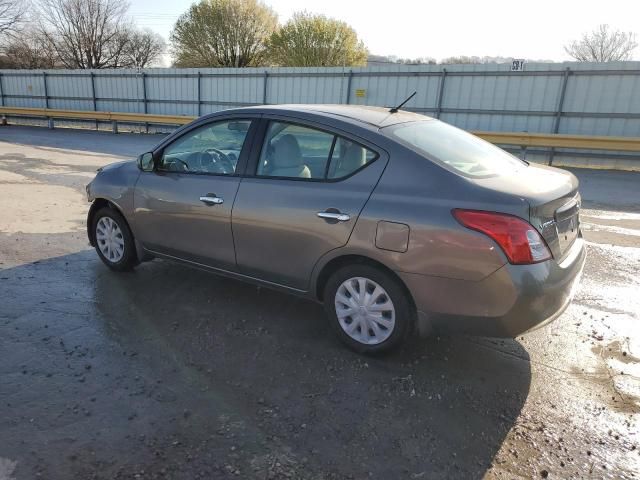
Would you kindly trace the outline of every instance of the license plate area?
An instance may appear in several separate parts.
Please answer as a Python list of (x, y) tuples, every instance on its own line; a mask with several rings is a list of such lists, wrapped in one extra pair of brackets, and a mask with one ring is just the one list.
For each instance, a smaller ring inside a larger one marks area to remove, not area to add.
[(556, 210), (555, 214), (556, 226), (560, 249), (562, 253), (566, 252), (571, 246), (578, 236), (580, 227), (579, 214), (580, 205), (579, 200), (575, 199)]

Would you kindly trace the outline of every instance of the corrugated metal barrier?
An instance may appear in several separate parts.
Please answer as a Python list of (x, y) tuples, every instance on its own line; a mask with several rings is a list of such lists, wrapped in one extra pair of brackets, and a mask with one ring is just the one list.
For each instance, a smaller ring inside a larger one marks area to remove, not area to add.
[[(357, 68), (177, 69), (114, 70), (0, 70), (0, 106), (139, 113), (180, 116), (196, 116), (228, 108), (250, 105), (285, 103), (333, 103), (390, 106), (396, 105), (414, 91), (419, 92), (404, 108), (433, 116), (465, 129), (492, 132), (556, 133), (575, 135), (640, 137), (640, 62), (616, 62), (604, 64), (580, 63), (526, 63), (523, 71), (510, 71), (510, 65), (451, 65), (397, 66)], [(547, 159), (555, 154), (557, 160), (570, 164), (574, 158), (583, 164), (586, 159), (606, 158), (637, 163), (640, 153), (536, 149), (530, 147), (526, 155)]]

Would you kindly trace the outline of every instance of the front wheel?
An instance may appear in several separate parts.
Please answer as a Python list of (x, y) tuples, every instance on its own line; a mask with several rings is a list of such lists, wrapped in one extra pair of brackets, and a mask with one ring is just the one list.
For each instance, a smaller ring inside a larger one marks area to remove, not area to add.
[(360, 353), (377, 353), (390, 350), (402, 343), (414, 324), (415, 312), (409, 295), (397, 279), (380, 269), (366, 265), (351, 265), (337, 270), (328, 280), (324, 293), (324, 305), (331, 324), (339, 337), (347, 346)]
[(128, 226), (124, 218), (120, 213), (113, 209), (108, 207), (104, 207), (97, 211), (93, 218), (92, 225), (95, 247), (99, 257), (109, 268), (118, 271), (125, 271), (130, 270), (138, 263), (133, 238)]

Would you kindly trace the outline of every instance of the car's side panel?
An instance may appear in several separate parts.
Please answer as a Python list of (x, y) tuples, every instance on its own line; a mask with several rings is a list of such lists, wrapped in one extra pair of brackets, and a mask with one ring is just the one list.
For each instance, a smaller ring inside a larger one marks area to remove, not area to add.
[[(359, 215), (386, 163), (386, 159), (380, 157), (374, 163), (342, 182), (313, 182), (292, 180), (257, 178), (246, 178), (242, 180), (233, 212), (233, 228), (238, 266), (242, 273), (300, 289), (307, 289), (312, 270), (318, 259), (328, 252), (346, 244)], [(331, 209), (350, 215), (350, 221), (338, 222), (319, 218), (316, 213)]]
[[(357, 138), (353, 139), (378, 153), (378, 158), (352, 175), (339, 181), (315, 181), (303, 179), (288, 179), (269, 177), (245, 177), (241, 182), (232, 215), (232, 221), (238, 268), (241, 273), (301, 290), (308, 290), (313, 266), (326, 253), (346, 244), (357, 221), (359, 215), (386, 166), (389, 157), (385, 151)], [(325, 125), (319, 125), (286, 116), (287, 121), (299, 123), (312, 128), (321, 128), (332, 133), (352, 138), (343, 131), (336, 131)], [(345, 213), (350, 217), (348, 221), (336, 221), (318, 217), (318, 213), (328, 211)], [(254, 148), (253, 157), (248, 174), (255, 172), (260, 148)], [(268, 119), (279, 120), (280, 116), (273, 116)], [(257, 138), (254, 145), (263, 145)], [(267, 118), (262, 123), (267, 124)]]
[[(170, 173), (143, 172), (136, 186), (135, 199), (135, 222), (139, 240), (147, 250), (174, 256), (221, 268), (235, 269), (235, 254), (230, 220), (232, 207), (240, 181), (240, 177), (230, 176), (216, 176)], [(200, 196), (211, 196), (213, 194), (223, 200), (222, 204), (208, 205), (199, 200)]]
[[(134, 217), (137, 233), (137, 240), (141, 242), (145, 249), (155, 254), (162, 254), (208, 266), (232, 271), (236, 269), (235, 251), (231, 226), (231, 213), (240, 182), (240, 174), (220, 174), (165, 172), (164, 171), (142, 172), (135, 188)], [(195, 122), (194, 127), (181, 130), (181, 135), (173, 136), (171, 140), (162, 144), (154, 153), (157, 162), (165, 148), (197, 128), (209, 124), (238, 119), (253, 121), (245, 137), (242, 149), (237, 162), (237, 172), (243, 172), (250, 152), (259, 117), (237, 116), (218, 116), (208, 122)], [(219, 203), (203, 201), (214, 197)]]
[[(372, 251), (387, 266), (394, 271), (470, 280), (480, 280), (495, 271), (506, 263), (506, 258), (498, 246), (490, 238), (461, 226), (451, 214), (451, 208), (469, 208), (504, 211), (526, 216), (528, 212), (528, 204), (514, 197), (496, 196), (410, 152), (396, 151), (363, 211), (349, 243), (351, 247)], [(397, 222), (410, 226), (408, 247), (405, 252), (391, 252), (377, 248), (373, 251), (371, 238), (376, 238), (377, 223), (382, 220)]]

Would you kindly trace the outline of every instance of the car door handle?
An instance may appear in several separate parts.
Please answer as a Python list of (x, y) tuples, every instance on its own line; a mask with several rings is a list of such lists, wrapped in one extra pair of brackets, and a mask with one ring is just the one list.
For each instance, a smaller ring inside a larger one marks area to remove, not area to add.
[(346, 222), (350, 220), (350, 216), (348, 214), (337, 212), (333, 212), (323, 211), (317, 213), (317, 216), (324, 219), (335, 220), (341, 222)]
[(222, 204), (224, 200), (220, 197), (210, 194), (206, 195), (208, 196), (202, 196), (198, 199), (206, 204), (211, 205), (215, 205)]

